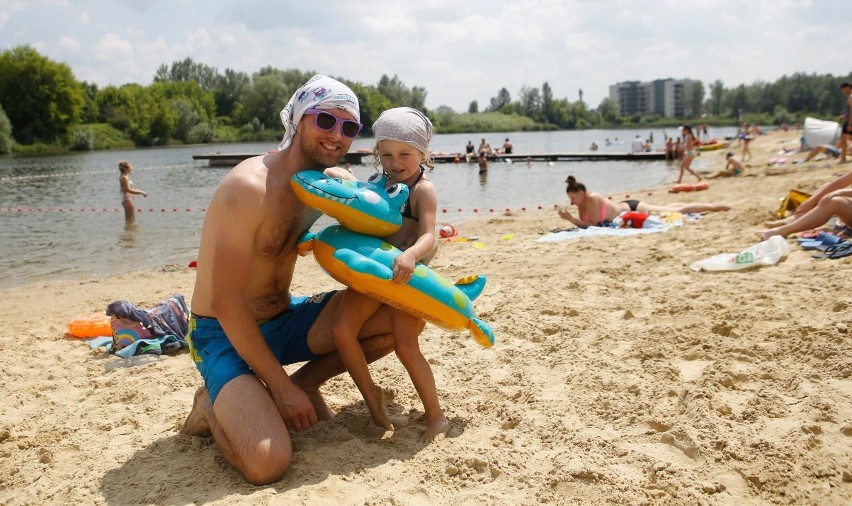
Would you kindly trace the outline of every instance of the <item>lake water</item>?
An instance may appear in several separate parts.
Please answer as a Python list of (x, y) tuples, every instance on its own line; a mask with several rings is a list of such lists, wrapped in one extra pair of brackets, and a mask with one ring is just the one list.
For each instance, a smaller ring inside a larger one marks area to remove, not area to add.
[[(209, 168), (206, 161), (192, 161), (192, 155), (214, 153), (261, 153), (275, 147), (271, 144), (227, 144), (78, 153), (56, 156), (24, 157), (0, 156), (0, 288), (13, 286), (32, 281), (112, 274), (170, 264), (185, 266), (196, 257), (204, 210), (217, 184), (230, 168)], [(566, 204), (564, 179), (571, 173), (589, 188), (610, 195), (667, 181), (677, 176), (677, 165), (666, 161), (568, 161), (564, 162), (507, 163), (490, 161), (488, 174), (479, 176), (477, 164), (438, 164), (429, 177), (437, 187), (439, 202), (438, 222), (458, 224), (476, 215), (487, 215), (490, 209), (497, 213)], [(663, 131), (645, 129), (436, 135), (430, 146), (434, 152), (463, 152), (468, 139), (477, 145), (484, 136), (495, 149), (509, 136), (517, 154), (586, 151), (593, 141), (604, 151), (629, 151), (630, 140), (637, 134), (645, 138), (652, 132), (658, 149), (662, 143)], [(128, 159), (133, 165), (133, 185), (149, 193), (149, 198), (136, 197), (136, 207), (143, 209), (132, 226), (125, 226), (119, 191), (117, 162)], [(718, 137), (736, 134), (732, 128), (711, 128), (710, 136)], [(373, 139), (357, 139), (351, 149), (372, 149)], [(372, 166), (354, 166), (355, 174), (364, 179), (372, 170)], [(619, 139), (627, 143), (605, 146), (605, 139)], [(692, 166), (702, 168), (701, 157)], [(677, 133), (676, 129), (668, 129), (669, 136)], [(326, 218), (317, 225), (330, 223)]]

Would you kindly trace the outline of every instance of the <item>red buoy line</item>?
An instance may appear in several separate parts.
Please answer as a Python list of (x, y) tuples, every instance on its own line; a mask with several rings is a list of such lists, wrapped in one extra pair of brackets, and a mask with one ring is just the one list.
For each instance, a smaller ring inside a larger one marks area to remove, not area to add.
[[(7, 206), (0, 208), (0, 215), (35, 213), (102, 213), (123, 211), (123, 209), (114, 207), (110, 208), (106, 207), (85, 206), (77, 207), (44, 206), (38, 207)], [(507, 213), (524, 212), (530, 209), (544, 210), (546, 206), (538, 204), (533, 207), (523, 206), (515, 209), (509, 208), (500, 209), (490, 208), (443, 208), (439, 209), (439, 214), (462, 213), (471, 212), (475, 214), (493, 214), (497, 212)], [(162, 213), (195, 212), (206, 212), (207, 208), (172, 207), (144, 208), (136, 208), (137, 213), (153, 213), (158, 212)], [(566, 204), (552, 204), (552, 209), (558, 209)], [(624, 198), (630, 198), (630, 194), (626, 194)], [(649, 197), (654, 192), (648, 192)], [(611, 200), (613, 196), (607, 196)]]

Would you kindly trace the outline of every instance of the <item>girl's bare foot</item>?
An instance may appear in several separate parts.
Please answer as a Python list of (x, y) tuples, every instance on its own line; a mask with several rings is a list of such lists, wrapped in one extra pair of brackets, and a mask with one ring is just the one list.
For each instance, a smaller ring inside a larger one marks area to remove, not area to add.
[(384, 392), (381, 387), (374, 385), (376, 403), (374, 406), (367, 402), (367, 406), (374, 423), (388, 431), (394, 431), (395, 429), (387, 413), (385, 406)]
[(439, 419), (428, 423), (424, 432), (419, 441), (424, 444), (428, 444), (436, 440), (436, 438), (442, 439), (443, 437), (448, 431), (450, 427), (449, 421), (442, 415)]
[(331, 420), (335, 417), (335, 413), (329, 408), (324, 399), (318, 390), (304, 390), (306, 393), (314, 408), (318, 420), (323, 421), (327, 421)]
[(210, 426), (207, 420), (212, 418), (213, 409), (207, 389), (202, 386), (197, 389), (194, 395), (194, 401), (191, 411), (180, 430), (181, 434), (193, 435), (203, 437), (209, 437), (211, 434)]

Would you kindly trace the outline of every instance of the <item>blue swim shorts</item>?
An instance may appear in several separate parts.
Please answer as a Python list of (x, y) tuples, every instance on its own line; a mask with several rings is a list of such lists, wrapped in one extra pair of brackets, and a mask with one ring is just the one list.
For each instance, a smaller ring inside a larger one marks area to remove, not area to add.
[[(212, 403), (226, 383), (240, 375), (253, 374), (251, 369), (234, 348), (217, 319), (190, 314), (187, 338), (191, 356), (203, 379)], [(311, 360), (316, 357), (311, 351), (307, 342), (307, 334), (321, 311), (336, 292), (332, 291), (311, 296), (293, 296), (287, 309), (276, 317), (257, 323), (270, 349), (282, 365)]]

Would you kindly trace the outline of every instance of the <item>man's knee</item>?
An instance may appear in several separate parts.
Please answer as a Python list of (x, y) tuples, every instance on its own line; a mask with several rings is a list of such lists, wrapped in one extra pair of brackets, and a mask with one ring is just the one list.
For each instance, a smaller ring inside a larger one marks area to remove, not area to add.
[(265, 485), (280, 480), (284, 475), (290, 466), (292, 459), (292, 451), (289, 445), (273, 445), (268, 439), (259, 444), (254, 456), (247, 459), (243, 466), (241, 473), (246, 481), (255, 485)]

